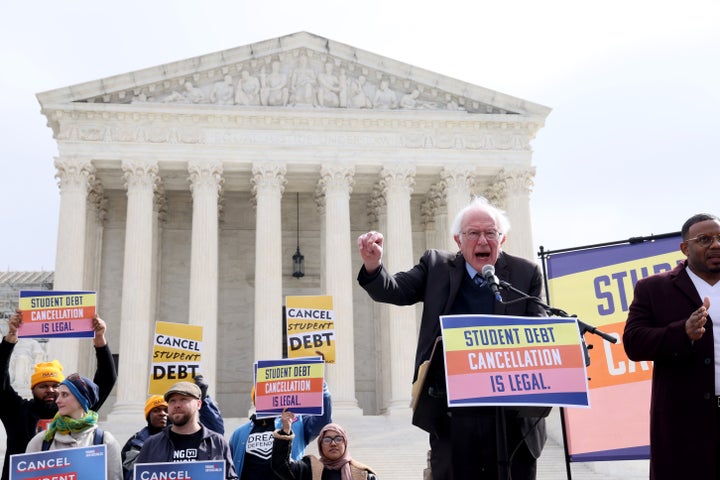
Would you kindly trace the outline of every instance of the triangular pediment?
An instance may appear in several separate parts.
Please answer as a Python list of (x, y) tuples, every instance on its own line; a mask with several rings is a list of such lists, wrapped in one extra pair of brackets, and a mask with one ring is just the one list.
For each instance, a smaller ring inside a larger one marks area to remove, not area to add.
[(464, 82), (305, 32), (300, 32), (278, 38), (46, 92), (37, 95), (43, 108), (71, 103), (124, 104), (169, 104), (207, 106), (212, 105), (230, 108), (321, 108), (442, 111), (484, 115), (513, 114), (547, 116), (550, 108)]

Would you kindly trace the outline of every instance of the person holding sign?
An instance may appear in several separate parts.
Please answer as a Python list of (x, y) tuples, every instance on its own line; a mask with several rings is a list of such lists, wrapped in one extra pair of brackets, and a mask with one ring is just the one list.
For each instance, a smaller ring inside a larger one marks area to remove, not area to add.
[(210, 460), (225, 460), (225, 467), (226, 479), (238, 479), (232, 460), (228, 443), (222, 435), (202, 425), (199, 420), (199, 412), (202, 402), (201, 398), (202, 394), (201, 389), (194, 383), (184, 381), (176, 383), (165, 393), (164, 398), (168, 405), (169, 417), (171, 425), (165, 428), (161, 432), (150, 437), (145, 441), (136, 460), (136, 464), (167, 462), (188, 462)]
[(39, 433), (32, 438), (28, 444), (26, 452), (30, 453), (48, 450), (55, 450), (90, 446), (94, 444), (101, 443), (106, 445), (107, 460), (106, 462), (107, 480), (123, 480), (120, 450), (120, 445), (110, 432), (105, 431), (100, 435), (100, 439), (96, 439), (98, 416), (97, 412), (91, 410), (91, 406), (97, 403), (99, 399), (99, 387), (88, 378), (75, 373), (64, 379), (58, 387), (58, 396), (56, 401), (58, 412), (47, 430)]
[(689, 218), (682, 227), (680, 249), (687, 258), (672, 270), (644, 278), (636, 283), (623, 336), (623, 345), (630, 360), (637, 361), (654, 361), (650, 412), (650, 478), (655, 480), (684, 478), (701, 479), (720, 479), (720, 217), (709, 214), (698, 214)]
[[(7, 435), (7, 446), (1, 480), (9, 480), (9, 458), (11, 454), (24, 453), (30, 439), (38, 432), (45, 429), (59, 410), (55, 402), (58, 395), (58, 386), (63, 380), (62, 366), (57, 360), (36, 364), (30, 381), (33, 398), (29, 400), (22, 398), (12, 386), (10, 382), (9, 365), (11, 356), (18, 339), (18, 329), (22, 323), (21, 310), (16, 310), (9, 320), (9, 330), (0, 343), (0, 403), (3, 407), (0, 411), (0, 416)], [(108, 397), (117, 379), (117, 373), (112, 355), (105, 336), (106, 324), (99, 316), (95, 315), (92, 322), (94, 333), (93, 343), (97, 361), (97, 369), (93, 381), (100, 389), (95, 403), (91, 406), (91, 410), (97, 411)]]
[[(418, 264), (408, 271), (391, 274), (382, 264), (384, 241), (383, 234), (372, 231), (359, 236), (357, 242), (363, 264), (358, 276), (359, 285), (376, 301), (398, 305), (410, 305), (420, 302), (424, 305), (416, 353), (414, 383), (418, 378), (419, 366), (430, 359), (437, 339), (441, 334), (440, 315), (478, 314), (529, 316), (542, 316), (547, 313), (535, 302), (524, 300), (514, 292), (502, 293), (506, 297), (502, 303), (491, 287), (497, 288), (497, 279), (493, 273), (484, 278), (490, 265), (499, 278), (512, 283), (513, 287), (532, 296), (540, 296), (542, 288), (542, 276), (537, 264), (502, 252), (510, 224), (504, 213), (481, 197), (477, 197), (455, 216), (452, 231), (459, 253), (429, 249), (422, 256)], [(413, 423), (430, 433), (432, 477), (438, 480), (498, 479), (498, 464), (497, 439), (505, 436), (511, 476), (515, 480), (536, 478), (536, 459), (540, 456), (547, 437), (544, 418), (519, 416), (517, 410), (504, 406), (505, 432), (496, 433), (496, 407), (479, 407), (447, 408), (442, 354), (435, 352), (432, 363), (440, 367), (428, 369), (428, 375), (420, 387), (420, 396), (428, 399), (422, 408), (418, 405), (414, 412)]]
[[(230, 439), (231, 450), (236, 470), (243, 480), (263, 480), (273, 477), (270, 459), (272, 448), (272, 435), (274, 430), (281, 428), (281, 417), (258, 419), (253, 412), (248, 422), (236, 429)], [(323, 412), (322, 416), (308, 415), (297, 415), (291, 428), (295, 439), (292, 445), (291, 455), (294, 460), (300, 460), (303, 456), (307, 445), (317, 437), (323, 427), (332, 421), (332, 398), (325, 382), (323, 382)], [(251, 391), (251, 399), (255, 406), (255, 386)]]
[(348, 447), (349, 439), (343, 427), (335, 423), (330, 423), (323, 428), (318, 436), (317, 445), (320, 458), (310, 455), (304, 457), (299, 461), (295, 461), (290, 458), (292, 444), (295, 437), (292, 427), (293, 422), (296, 418), (293, 412), (285, 410), (281, 416), (281, 429), (275, 431), (273, 436), (272, 469), (279, 480), (377, 480), (375, 472), (369, 467), (353, 459), (350, 455)]

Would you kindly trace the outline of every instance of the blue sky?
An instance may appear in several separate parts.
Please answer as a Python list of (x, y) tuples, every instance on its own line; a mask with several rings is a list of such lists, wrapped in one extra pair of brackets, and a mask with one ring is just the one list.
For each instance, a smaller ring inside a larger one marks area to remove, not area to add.
[(34, 94), (41, 92), (298, 32), (306, 31), (448, 76), (551, 107), (553, 111), (532, 144), (537, 175), (531, 199), (534, 244), (552, 250), (676, 231), (688, 216), (703, 211), (720, 214), (717, 198), (720, 161), (715, 140), (720, 126), (720, 3), (714, 0), (688, 0), (681, 2), (634, 0), (593, 2), (560, 0), (447, 1), (306, 1), (278, 0), (273, 2), (169, 0), (109, 2), (79, 0), (58, 2), (42, 1), (4, 4), (0, 18), (0, 57), (4, 66), (0, 82), (0, 215), (3, 227), (0, 237), (0, 268), (7, 270), (54, 269), (59, 197), (52, 161), (58, 152)]

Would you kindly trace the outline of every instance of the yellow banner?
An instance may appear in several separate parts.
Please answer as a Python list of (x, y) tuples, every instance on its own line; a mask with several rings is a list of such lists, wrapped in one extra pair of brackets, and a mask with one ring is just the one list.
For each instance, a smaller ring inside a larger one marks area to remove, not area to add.
[(336, 337), (333, 305), (331, 296), (286, 296), (286, 310), (288, 358), (297, 358), (317, 356), (321, 356), (326, 363), (334, 363), (336, 358), (335, 343)]

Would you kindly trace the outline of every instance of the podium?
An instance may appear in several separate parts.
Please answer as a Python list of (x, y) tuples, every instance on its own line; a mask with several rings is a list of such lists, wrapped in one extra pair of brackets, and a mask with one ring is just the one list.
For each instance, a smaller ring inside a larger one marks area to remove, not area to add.
[[(412, 419), (412, 424), (432, 435), (438, 436), (438, 425), (451, 409), (448, 405), (445, 381), (445, 367), (442, 337), (437, 336), (430, 358), (419, 366), (416, 380), (413, 384), (413, 391), (411, 407), (413, 412)], [(507, 427), (506, 422), (508, 413), (515, 417), (540, 419), (548, 416), (551, 410), (548, 406), (490, 406), (481, 408), (494, 408), (498, 471), (498, 479), (509, 479), (510, 465), (506, 435)], [(479, 407), (452, 407), (452, 409), (473, 408)]]

